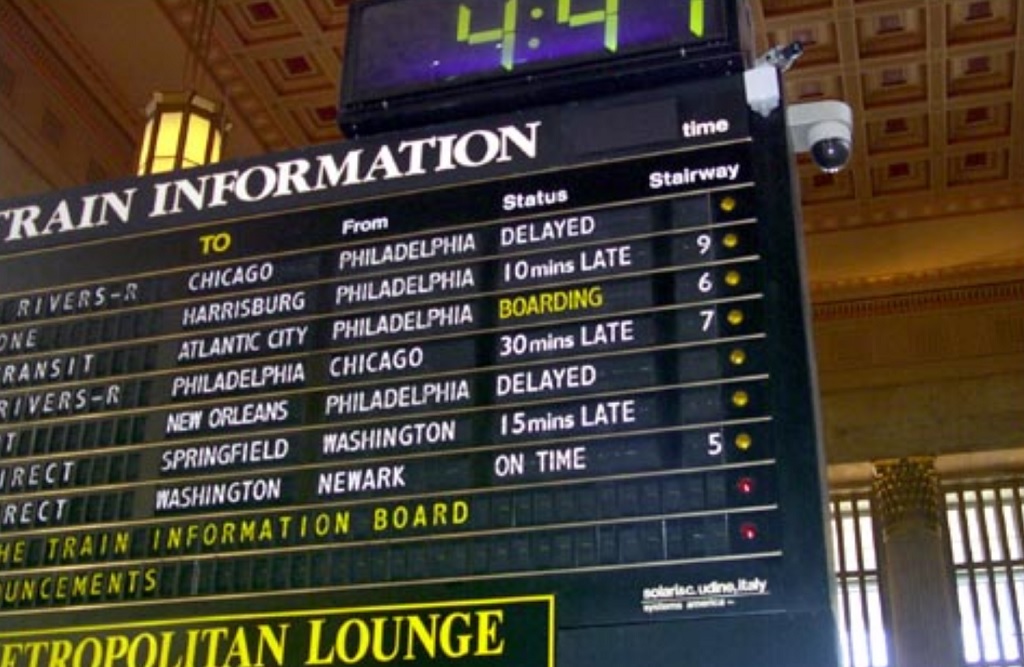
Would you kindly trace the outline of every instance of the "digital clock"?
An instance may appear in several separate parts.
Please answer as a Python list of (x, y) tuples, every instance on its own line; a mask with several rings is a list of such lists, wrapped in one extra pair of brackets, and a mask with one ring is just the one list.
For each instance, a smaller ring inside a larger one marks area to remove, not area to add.
[(609, 76), (615, 78), (618, 91), (641, 79), (676, 74), (718, 57), (735, 56), (740, 52), (739, 0), (367, 0), (351, 6), (342, 93), (342, 127), (351, 134), (360, 124), (387, 125), (373, 116), (408, 115), (411, 120), (431, 113), (409, 113), (422, 100), (435, 100), (419, 106), (421, 112), (442, 108), (447, 117), (458, 116), (456, 109), (496, 110), (536, 101), (562, 101), (569, 95), (585, 94), (588, 83), (607, 88)]

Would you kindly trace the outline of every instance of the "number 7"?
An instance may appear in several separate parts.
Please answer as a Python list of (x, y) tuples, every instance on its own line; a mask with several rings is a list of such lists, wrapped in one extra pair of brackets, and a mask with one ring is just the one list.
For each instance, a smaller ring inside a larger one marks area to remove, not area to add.
[(715, 316), (715, 309), (705, 309), (705, 310), (698, 311), (702, 318), (702, 332), (708, 332), (711, 328), (714, 322)]

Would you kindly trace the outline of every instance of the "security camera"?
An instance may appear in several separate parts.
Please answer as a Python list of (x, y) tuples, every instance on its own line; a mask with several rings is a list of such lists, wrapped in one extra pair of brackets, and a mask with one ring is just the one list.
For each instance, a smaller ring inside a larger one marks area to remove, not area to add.
[(844, 103), (836, 101), (825, 101), (812, 103), (796, 104), (787, 107), (787, 123), (792, 149), (797, 153), (809, 151), (814, 162), (825, 173), (836, 173), (843, 169), (849, 162), (852, 150), (852, 112), (849, 106)]
[(794, 41), (788, 45), (782, 46), (776, 46), (771, 48), (756, 60), (755, 65), (769, 65), (777, 69), (782, 72), (787, 72), (804, 53), (804, 46), (798, 41)]

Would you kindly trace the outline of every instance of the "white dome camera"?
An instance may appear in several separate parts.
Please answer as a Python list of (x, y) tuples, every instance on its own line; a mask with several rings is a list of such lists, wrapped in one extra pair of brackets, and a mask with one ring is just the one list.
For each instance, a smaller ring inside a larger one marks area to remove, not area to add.
[(837, 173), (849, 163), (852, 151), (852, 112), (849, 106), (844, 103), (836, 101), (823, 101), (819, 102), (790, 105), (787, 109), (787, 121), (792, 149), (796, 152), (810, 152), (813, 161), (824, 173)]

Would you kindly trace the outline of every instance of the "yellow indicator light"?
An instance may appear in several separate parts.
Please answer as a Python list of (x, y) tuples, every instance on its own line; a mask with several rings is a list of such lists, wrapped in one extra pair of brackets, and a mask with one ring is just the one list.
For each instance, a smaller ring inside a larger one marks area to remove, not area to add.
[(729, 358), (731, 364), (735, 366), (741, 366), (746, 362), (747, 356), (743, 349), (738, 348), (731, 351)]
[(742, 451), (746, 451), (750, 449), (753, 443), (753, 439), (749, 434), (744, 432), (736, 435), (734, 441), (736, 448)]
[(739, 390), (734, 392), (732, 396), (732, 402), (734, 406), (742, 408), (748, 405), (749, 401), (749, 395), (744, 390)]
[(744, 315), (742, 311), (737, 309), (734, 309), (729, 311), (727, 315), (727, 320), (730, 325), (734, 326), (738, 326), (743, 323), (744, 319)]
[(736, 248), (739, 243), (739, 238), (737, 234), (733, 233), (727, 233), (723, 238), (723, 243), (724, 247), (731, 249)]
[(726, 273), (725, 279), (725, 283), (731, 287), (735, 287), (739, 285), (741, 281), (741, 276), (739, 272), (734, 270)]
[(727, 196), (721, 200), (719, 205), (721, 210), (726, 213), (731, 212), (736, 208), (737, 203), (735, 199), (731, 196)]

